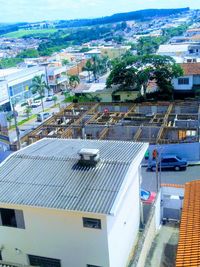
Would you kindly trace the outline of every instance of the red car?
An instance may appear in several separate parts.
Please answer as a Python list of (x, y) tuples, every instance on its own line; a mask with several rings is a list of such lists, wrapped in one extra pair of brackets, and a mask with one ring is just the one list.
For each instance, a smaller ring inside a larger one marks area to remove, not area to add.
[(150, 204), (154, 203), (156, 197), (156, 193), (155, 192), (151, 192), (146, 190), (141, 189), (140, 192), (140, 197), (142, 202), (146, 204)]

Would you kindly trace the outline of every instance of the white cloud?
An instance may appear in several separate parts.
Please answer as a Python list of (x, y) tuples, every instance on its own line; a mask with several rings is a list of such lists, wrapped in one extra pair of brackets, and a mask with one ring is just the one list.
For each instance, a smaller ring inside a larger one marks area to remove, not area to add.
[(62, 19), (104, 16), (120, 12), (126, 12), (140, 9), (151, 8), (174, 8), (190, 6), (192, 8), (199, 8), (199, 0), (134, 0), (62, 0), (58, 1), (54, 0), (0, 0), (0, 21), (29, 21), (51, 19)]

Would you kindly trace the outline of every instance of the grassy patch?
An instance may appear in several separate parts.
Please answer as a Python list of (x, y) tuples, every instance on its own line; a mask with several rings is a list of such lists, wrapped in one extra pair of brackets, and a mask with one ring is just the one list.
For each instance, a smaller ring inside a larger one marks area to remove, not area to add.
[(58, 29), (36, 29), (34, 30), (20, 30), (13, 32), (8, 33), (2, 36), (5, 36), (3, 37), (16, 38), (20, 38), (30, 35), (36, 35), (45, 34), (47, 35), (52, 34), (58, 31), (56, 30)]
[[(32, 115), (28, 118), (21, 120), (23, 121), (18, 122), (18, 126), (20, 126), (33, 119), (37, 117), (37, 115), (35, 114), (33, 115)], [(13, 126), (9, 127), (9, 130), (15, 129), (15, 125), (11, 125)]]

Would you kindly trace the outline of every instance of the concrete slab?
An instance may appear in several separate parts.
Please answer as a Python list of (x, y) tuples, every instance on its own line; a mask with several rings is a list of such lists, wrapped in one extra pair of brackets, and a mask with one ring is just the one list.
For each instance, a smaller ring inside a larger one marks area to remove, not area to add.
[(167, 225), (163, 225), (160, 229), (159, 233), (158, 234), (155, 238), (153, 242), (146, 261), (145, 267), (171, 267), (175, 266), (176, 254), (177, 247), (178, 243), (179, 233), (179, 226), (178, 224), (173, 222), (169, 222)]

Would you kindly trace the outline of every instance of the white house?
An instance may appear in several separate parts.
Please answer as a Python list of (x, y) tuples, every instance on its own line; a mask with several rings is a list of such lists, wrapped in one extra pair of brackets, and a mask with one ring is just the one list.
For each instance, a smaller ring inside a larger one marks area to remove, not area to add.
[(125, 267), (129, 256), (137, 240), (140, 220), (140, 190), (139, 165), (149, 144), (117, 141), (43, 139), (13, 154), (0, 165), (0, 256), (3, 262), (10, 262), (27, 265), (48, 267), (52, 266), (75, 267)]
[(182, 67), (184, 74), (182, 77), (179, 77), (173, 80), (173, 85), (175, 90), (185, 92), (194, 90), (195, 91), (196, 89), (200, 89), (200, 63), (184, 63), (179, 65)]

